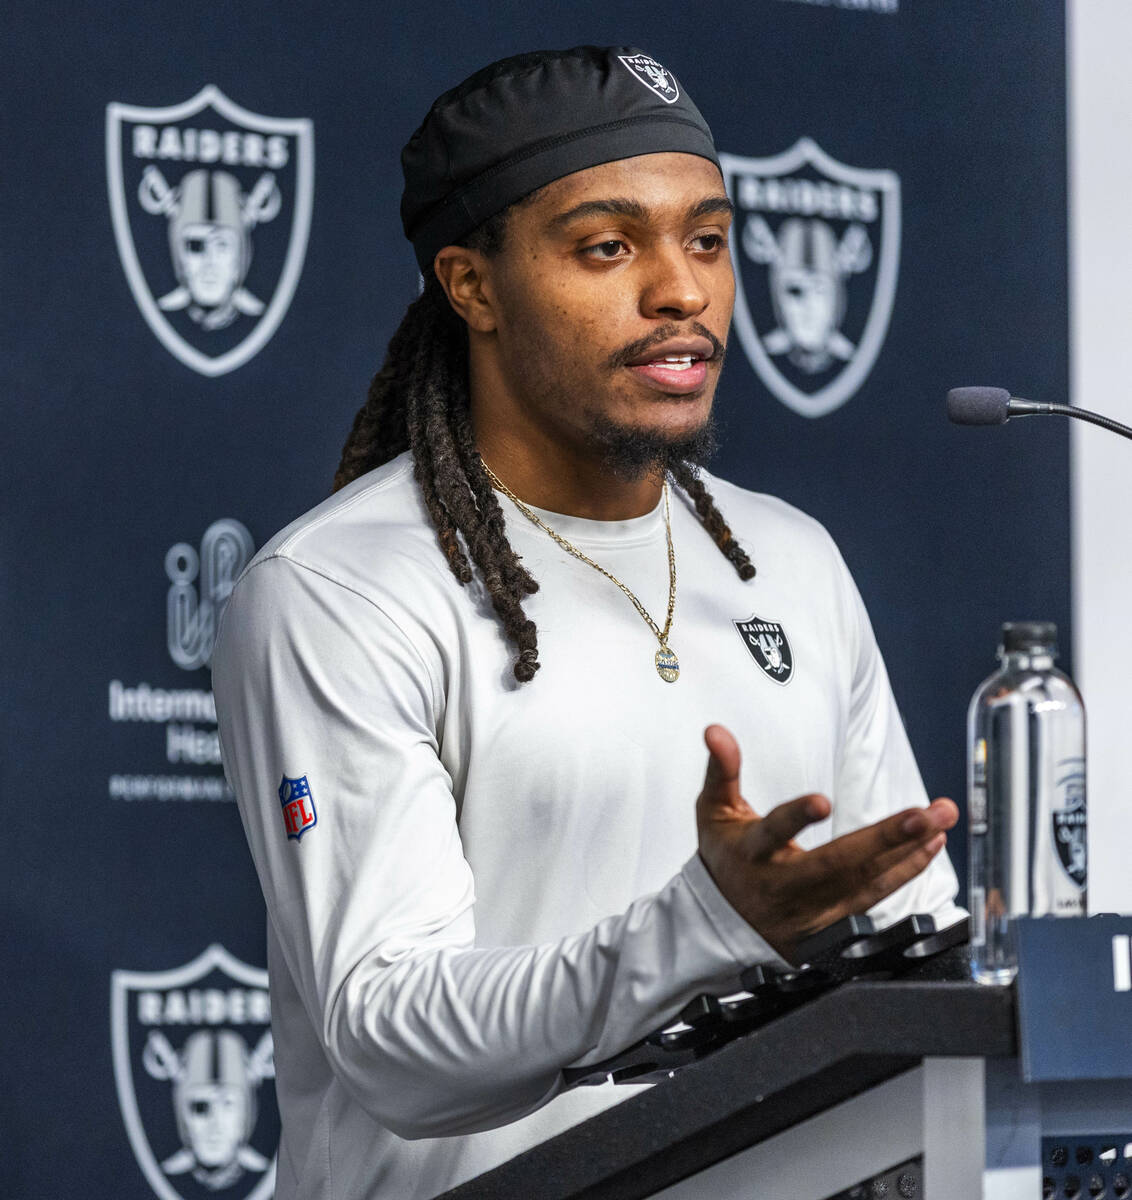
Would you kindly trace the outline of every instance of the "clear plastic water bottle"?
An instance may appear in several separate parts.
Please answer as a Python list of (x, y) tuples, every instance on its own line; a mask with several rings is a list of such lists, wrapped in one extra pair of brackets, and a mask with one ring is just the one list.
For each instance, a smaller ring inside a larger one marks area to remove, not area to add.
[(1008, 984), (1018, 971), (1012, 918), (1022, 915), (1068, 917), (1085, 916), (1087, 887), (1085, 717), (1081, 696), (1072, 681), (1055, 667), (1057, 629), (1050, 622), (1014, 622), (1003, 625), (999, 669), (977, 689), (968, 716), (968, 805), (972, 976), (981, 983)]

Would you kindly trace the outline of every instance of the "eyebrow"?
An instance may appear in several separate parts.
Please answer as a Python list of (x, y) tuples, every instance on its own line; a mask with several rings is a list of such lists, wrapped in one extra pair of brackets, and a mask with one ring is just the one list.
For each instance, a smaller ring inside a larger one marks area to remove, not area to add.
[[(650, 209), (633, 199), (615, 197), (584, 202), (554, 217), (549, 224), (553, 228), (561, 228), (573, 221), (584, 217), (597, 216), (608, 216), (621, 217), (643, 222), (649, 219)], [(693, 220), (708, 215), (733, 212), (733, 204), (726, 195), (712, 195), (701, 200), (688, 211), (688, 218)]]

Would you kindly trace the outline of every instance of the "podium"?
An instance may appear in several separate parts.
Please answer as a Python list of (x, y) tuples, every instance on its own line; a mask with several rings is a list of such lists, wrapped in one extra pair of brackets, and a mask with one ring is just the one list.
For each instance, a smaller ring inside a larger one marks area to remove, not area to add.
[[(1102, 1032), (1127, 1038), (1129, 1049), (1109, 1056), (1085, 1078), (1041, 1078), (1031, 1038), (1049, 1037), (1061, 1010), (1047, 1008), (1036, 968), (1022, 1006), (1035, 1010), (1022, 1029), (1017, 988), (979, 986), (961, 979), (846, 982), (727, 1044), (651, 1088), (444, 1194), (443, 1200), (638, 1200), (980, 1200), (1125, 1200), (1132, 1197), (1132, 1071), (1123, 1066), (1132, 1052), (1132, 1022)], [(1132, 992), (1114, 987), (1106, 958), (1095, 979), (1082, 975), (1079, 989), (1093, 994), (1095, 1003), (1051, 1035), (1084, 1046), (1106, 1040), (1091, 1025), (1110, 1002), (1132, 1002)], [(1128, 918), (1088, 920), (1092, 940), (1128, 948)], [(1075, 965), (1060, 958), (1059, 984), (1064, 993)]]

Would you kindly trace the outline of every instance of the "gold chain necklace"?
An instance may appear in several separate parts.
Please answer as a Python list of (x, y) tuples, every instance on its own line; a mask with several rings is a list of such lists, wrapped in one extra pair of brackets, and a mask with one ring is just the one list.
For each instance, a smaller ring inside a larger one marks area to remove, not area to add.
[(481, 458), (484, 468), (494, 487), (501, 492), (533, 523), (542, 529), (562, 548), (596, 570), (616, 585), (628, 598), (655, 635), (660, 646), (654, 657), (657, 672), (665, 682), (674, 682), (679, 676), (679, 664), (677, 656), (667, 644), (673, 621), (676, 593), (676, 568), (670, 516), (669, 487), (666, 477), (663, 486), (664, 507), (669, 573), (669, 590), (666, 621), (662, 631), (631, 590), (611, 573), (585, 554), (552, 528), (510, 490)]

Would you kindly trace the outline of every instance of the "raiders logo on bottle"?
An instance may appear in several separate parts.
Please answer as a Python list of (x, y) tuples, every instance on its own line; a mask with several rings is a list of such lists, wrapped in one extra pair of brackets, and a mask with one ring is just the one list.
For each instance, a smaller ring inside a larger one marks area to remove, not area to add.
[(1059, 772), (1064, 772), (1058, 780), (1058, 788), (1065, 801), (1064, 806), (1052, 811), (1053, 841), (1061, 867), (1072, 883), (1083, 893), (1087, 885), (1087, 818), (1084, 759), (1069, 759), (1059, 765)]
[(753, 616), (744, 621), (733, 620), (733, 624), (754, 661), (768, 678), (779, 684), (785, 685), (792, 679), (794, 666), (792, 652), (786, 633), (781, 624)]

